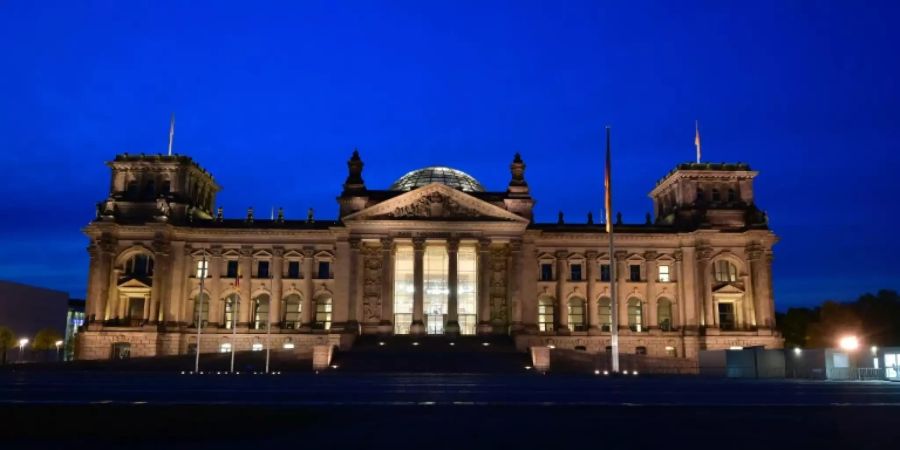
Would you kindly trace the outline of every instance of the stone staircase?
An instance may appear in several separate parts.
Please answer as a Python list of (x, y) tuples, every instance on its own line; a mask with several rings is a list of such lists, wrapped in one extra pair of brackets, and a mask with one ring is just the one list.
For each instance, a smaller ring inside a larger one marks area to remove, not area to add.
[(444, 336), (423, 336), (419, 337), (407, 336), (360, 336), (350, 350), (335, 353), (332, 363), (338, 365), (340, 372), (397, 373), (522, 373), (524, 367), (531, 364), (529, 354), (516, 351), (512, 338), (505, 336), (491, 336), (487, 337), (469, 336), (452, 337)]

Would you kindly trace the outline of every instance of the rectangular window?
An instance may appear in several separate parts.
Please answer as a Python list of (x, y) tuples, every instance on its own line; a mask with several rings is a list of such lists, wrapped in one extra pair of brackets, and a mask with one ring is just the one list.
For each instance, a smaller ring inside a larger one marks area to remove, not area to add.
[(257, 278), (269, 278), (269, 261), (258, 261), (257, 270)]
[(331, 279), (330, 268), (330, 261), (320, 261), (318, 264), (318, 279)]
[(288, 269), (287, 278), (292, 279), (300, 279), (300, 261), (288, 261)]
[(581, 264), (572, 264), (570, 268), (571, 274), (571, 281), (582, 281), (582, 268)]
[(466, 335), (474, 335), (476, 331), (477, 287), (477, 254), (475, 245), (460, 245), (457, 255), (457, 266), (458, 280), (457, 284), (458, 314), (458, 320), (461, 334)]
[(611, 279), (611, 274), (610, 265), (608, 264), (601, 264), (600, 267), (600, 280), (602, 281), (609, 282)]
[(734, 303), (718, 303), (719, 326), (721, 330), (735, 330), (735, 318)]
[(412, 320), (414, 289), (413, 269), (414, 261), (413, 249), (412, 245), (404, 244), (397, 244), (394, 258), (394, 296), (393, 300), (394, 310), (394, 330), (395, 334), (409, 334)]
[(553, 269), (551, 263), (541, 263), (541, 276), (540, 281), (553, 281)]
[(228, 260), (226, 270), (226, 278), (237, 278), (238, 270), (238, 260)]
[(544, 332), (550, 332), (554, 331), (554, 304), (552, 300), (548, 298), (540, 298), (538, 304), (538, 319), (539, 331)]
[(641, 280), (641, 267), (640, 265), (632, 264), (634, 265), (629, 265), (630, 272), (629, 281), (636, 282), (642, 281)]
[(208, 266), (209, 260), (201, 260), (196, 262), (196, 272), (195, 274), (196, 278), (205, 278), (208, 274)]
[(668, 347), (665, 347), (666, 356), (671, 357), (676, 357), (677, 355), (676, 349), (675, 348), (671, 346), (666, 346)]
[(330, 297), (316, 300), (315, 313), (315, 326), (319, 329), (329, 330), (332, 322), (332, 301)]
[(658, 267), (659, 277), (658, 281), (661, 282), (670, 282), (670, 276), (669, 269), (670, 269), (668, 265), (661, 265)]

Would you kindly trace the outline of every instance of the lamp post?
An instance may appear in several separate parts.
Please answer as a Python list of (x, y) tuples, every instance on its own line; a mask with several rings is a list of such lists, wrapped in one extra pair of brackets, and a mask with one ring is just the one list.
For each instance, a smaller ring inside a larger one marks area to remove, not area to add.
[(21, 338), (18, 342), (19, 346), (19, 360), (20, 364), (23, 360), (23, 356), (24, 348), (28, 343), (30, 339), (25, 338)]
[(60, 358), (60, 349), (64, 342), (61, 340), (57, 340), (54, 344), (56, 348), (56, 358), (58, 362)]

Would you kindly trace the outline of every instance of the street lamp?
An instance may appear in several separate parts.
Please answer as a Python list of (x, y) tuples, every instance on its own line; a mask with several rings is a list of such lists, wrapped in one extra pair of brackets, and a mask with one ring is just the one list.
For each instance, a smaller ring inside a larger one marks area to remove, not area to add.
[(24, 347), (28, 344), (29, 340), (29, 339), (25, 338), (21, 338), (18, 342), (19, 346), (19, 362), (22, 362), (23, 358)]
[(839, 346), (842, 350), (849, 351), (854, 351), (858, 349), (859, 345), (859, 340), (856, 336), (848, 335), (840, 338), (839, 342)]
[(61, 340), (57, 340), (54, 345), (55, 345), (56, 349), (56, 357), (57, 361), (59, 361), (60, 353), (60, 349), (63, 344), (63, 341)]

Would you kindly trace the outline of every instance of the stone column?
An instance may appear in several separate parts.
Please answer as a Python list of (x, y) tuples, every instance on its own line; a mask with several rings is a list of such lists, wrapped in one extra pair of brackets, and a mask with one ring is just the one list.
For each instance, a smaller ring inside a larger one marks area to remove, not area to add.
[(647, 299), (647, 319), (643, 319), (646, 329), (658, 328), (658, 324), (656, 296), (656, 283), (658, 276), (658, 265), (657, 261), (658, 253), (654, 251), (648, 251), (644, 253), (645, 262), (646, 284), (645, 298)]
[(522, 287), (524, 283), (524, 274), (522, 268), (522, 241), (518, 240), (512, 240), (509, 247), (510, 249), (508, 260), (508, 304), (511, 309), (511, 332), (518, 333), (524, 330), (522, 310)]
[(680, 265), (682, 269), (682, 273), (679, 282), (682, 286), (683, 294), (684, 309), (685, 313), (682, 325), (691, 330), (697, 330), (703, 325), (702, 314), (702, 298), (698, 287), (696, 270), (697, 266), (696, 253), (696, 248), (692, 246), (682, 247), (683, 260)]
[(477, 269), (479, 274), (478, 285), (478, 326), (477, 330), (478, 334), (492, 334), (493, 328), (491, 321), (490, 290), (491, 265), (490, 260), (490, 250), (491, 240), (486, 238), (479, 240), (478, 251), (478, 260)]
[(717, 323), (711, 291), (710, 261), (712, 254), (712, 249), (708, 247), (700, 247), (697, 251), (697, 291), (700, 302), (702, 314), (702, 323), (706, 328), (716, 327)]
[(556, 283), (556, 288), (557, 310), (556, 316), (557, 328), (556, 330), (557, 334), (566, 335), (571, 333), (568, 327), (568, 308), (567, 301), (564, 297), (565, 295), (564, 288), (566, 277), (566, 258), (569, 252), (560, 250), (555, 253), (557, 266), (555, 279)]
[(449, 335), (458, 335), (460, 331), (458, 320), (458, 260), (459, 238), (453, 237), (447, 240), (447, 249), (449, 261), (448, 268), (448, 284), (449, 288), (447, 324), (444, 332)]
[(414, 282), (414, 293), (413, 318), (410, 330), (410, 334), (415, 335), (425, 334), (426, 330), (424, 322), (424, 262), (425, 242), (425, 238), (413, 238), (414, 258), (414, 268), (413, 272)]
[(394, 314), (393, 303), (393, 285), (394, 281), (393, 248), (393, 240), (390, 238), (381, 238), (382, 266), (382, 311), (381, 320), (379, 326), (379, 333), (389, 334), (393, 331)]
[(273, 247), (272, 269), (270, 275), (272, 285), (271, 288), (271, 293), (269, 313), (269, 322), (273, 328), (281, 327), (282, 309), (282, 293), (283, 289), (282, 280), (283, 276), (284, 250), (282, 247)]
[(748, 254), (750, 261), (750, 271), (752, 286), (752, 302), (754, 307), (758, 328), (770, 328), (772, 323), (769, 308), (770, 301), (767, 297), (769, 292), (768, 283), (768, 270), (766, 263), (764, 252), (761, 247), (757, 246), (748, 250)]
[(239, 263), (241, 280), (239, 284), (240, 296), (240, 300), (238, 306), (238, 318), (237, 325), (238, 329), (244, 329), (248, 328), (250, 320), (250, 312), (252, 300), (251, 298), (252, 292), (252, 258), (253, 248), (250, 246), (245, 246), (240, 249)]
[(302, 282), (303, 296), (301, 310), (302, 329), (303, 328), (308, 330), (311, 326), (313, 318), (312, 303), (314, 292), (313, 275), (315, 250), (312, 248), (303, 248), (303, 258), (302, 262), (303, 278)]
[(351, 253), (350, 243), (348, 239), (345, 238), (336, 240), (335, 248), (336, 252), (334, 266), (334, 279), (342, 281), (333, 283), (334, 289), (331, 332), (341, 332), (350, 331), (355, 332), (357, 328), (348, 325), (351, 312), (351, 292), (355, 292), (355, 287), (351, 278), (351, 268), (353, 264)]
[[(673, 255), (675, 262), (675, 288), (676, 298), (673, 299), (676, 306), (674, 309), (673, 326), (677, 327), (680, 329), (686, 325), (686, 306), (687, 302), (684, 287), (684, 281), (685, 277), (683, 267), (683, 252), (680, 250), (676, 250)], [(685, 355), (679, 355), (683, 357)]]
[(626, 283), (630, 275), (626, 272), (628, 268), (626, 259), (627, 255), (627, 251), (615, 251), (616, 269), (616, 279), (610, 281), (618, 283), (617, 292), (618, 299), (610, 299), (617, 302), (617, 310), (619, 321), (618, 325), (620, 329), (629, 327), (628, 320), (628, 301), (630, 296), (626, 289)]
[(597, 266), (597, 259), (598, 253), (595, 251), (587, 251), (585, 254), (586, 258), (585, 265), (586, 278), (587, 282), (586, 288), (587, 316), (588, 331), (589, 335), (601, 335), (601, 327), (599, 326), (598, 299), (596, 293), (596, 284), (598, 276), (596, 272)]

